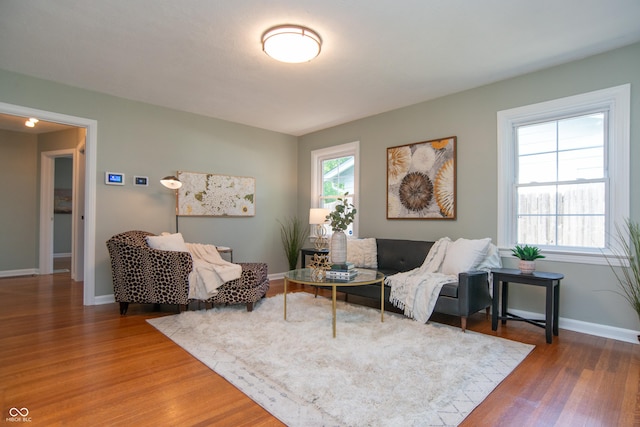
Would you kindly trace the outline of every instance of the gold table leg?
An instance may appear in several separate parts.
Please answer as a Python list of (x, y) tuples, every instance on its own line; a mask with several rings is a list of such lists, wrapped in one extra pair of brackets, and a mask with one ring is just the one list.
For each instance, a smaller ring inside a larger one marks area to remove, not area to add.
[(288, 281), (286, 277), (284, 279), (284, 320), (286, 320), (287, 310), (287, 301), (286, 303), (287, 287)]
[(384, 322), (384, 306), (385, 302), (384, 299), (385, 294), (384, 289), (384, 280), (380, 283), (381, 291), (381, 322)]
[(333, 318), (332, 322), (333, 330), (333, 338), (337, 337), (336, 336), (336, 293), (337, 293), (335, 284), (332, 287), (332, 310)]

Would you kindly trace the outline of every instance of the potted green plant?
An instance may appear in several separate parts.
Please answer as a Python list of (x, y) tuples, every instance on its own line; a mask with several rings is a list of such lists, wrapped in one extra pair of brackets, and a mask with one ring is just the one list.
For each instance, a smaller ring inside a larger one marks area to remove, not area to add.
[(347, 197), (349, 192), (345, 192), (343, 197), (337, 198), (338, 202), (333, 210), (326, 217), (329, 222), (333, 232), (331, 239), (331, 247), (330, 251), (331, 261), (334, 264), (342, 264), (346, 263), (347, 255), (347, 250), (346, 235), (344, 232), (353, 221), (357, 212), (353, 204), (349, 203)]
[(541, 252), (539, 248), (535, 246), (530, 246), (525, 244), (524, 246), (520, 245), (516, 245), (512, 250), (513, 255), (520, 259), (519, 266), (520, 271), (524, 274), (531, 274), (535, 269), (535, 260), (538, 259), (544, 258), (546, 257), (539, 252)]
[[(640, 224), (629, 219), (625, 219), (625, 228), (616, 225), (616, 235), (615, 239), (619, 249), (615, 250), (614, 258), (624, 261), (622, 266), (616, 267), (609, 256), (605, 256), (610, 267), (618, 283), (619, 291), (618, 293), (625, 298), (636, 312), (640, 320)], [(637, 339), (640, 341), (640, 334)]]
[(278, 221), (281, 226), (281, 239), (284, 251), (288, 261), (289, 270), (294, 270), (296, 269), (300, 252), (309, 234), (308, 227), (301, 222), (297, 217), (289, 217), (283, 222)]

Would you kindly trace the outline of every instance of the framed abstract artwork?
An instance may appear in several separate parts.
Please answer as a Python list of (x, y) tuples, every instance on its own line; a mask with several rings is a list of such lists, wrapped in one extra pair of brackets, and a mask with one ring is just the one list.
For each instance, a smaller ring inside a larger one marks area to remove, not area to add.
[(177, 193), (177, 216), (217, 216), (236, 217), (255, 216), (255, 178), (250, 177), (219, 175), (218, 174), (185, 172), (177, 171), (177, 177), (183, 184)]
[(71, 214), (72, 212), (72, 189), (54, 189), (54, 213)]
[(456, 150), (457, 136), (449, 137), (387, 148), (387, 219), (456, 219)]

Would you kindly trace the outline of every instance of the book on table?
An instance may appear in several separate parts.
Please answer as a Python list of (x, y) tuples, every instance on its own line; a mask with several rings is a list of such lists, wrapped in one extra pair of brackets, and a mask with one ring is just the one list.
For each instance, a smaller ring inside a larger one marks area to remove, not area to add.
[(328, 270), (326, 273), (326, 277), (330, 279), (341, 280), (345, 280), (347, 281), (352, 279), (356, 277), (357, 275), (357, 271), (356, 269), (352, 269), (348, 271), (338, 271)]
[(333, 264), (331, 265), (331, 269), (328, 271), (343, 272), (349, 272), (353, 270), (354, 270), (355, 265), (353, 263), (347, 262), (345, 263), (341, 263)]

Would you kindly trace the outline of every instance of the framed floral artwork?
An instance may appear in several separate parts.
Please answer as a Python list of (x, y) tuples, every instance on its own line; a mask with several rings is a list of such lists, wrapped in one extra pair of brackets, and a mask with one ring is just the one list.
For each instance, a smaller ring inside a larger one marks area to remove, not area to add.
[(255, 178), (249, 177), (231, 176), (208, 173), (199, 173), (178, 171), (177, 176), (183, 185), (177, 192), (177, 216), (217, 216), (236, 217), (255, 216)]
[(456, 219), (456, 150), (457, 136), (444, 138), (387, 148), (387, 219)]

